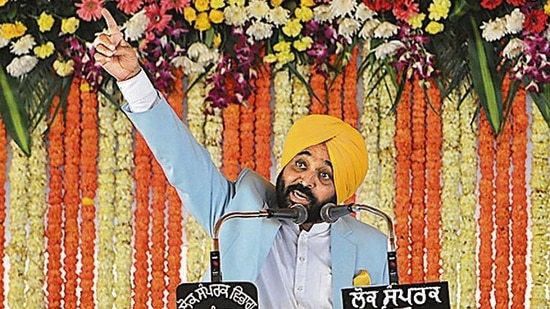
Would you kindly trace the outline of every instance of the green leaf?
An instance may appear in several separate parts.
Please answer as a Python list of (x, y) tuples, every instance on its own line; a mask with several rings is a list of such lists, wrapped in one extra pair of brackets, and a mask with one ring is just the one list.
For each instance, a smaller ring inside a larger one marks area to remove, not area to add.
[(529, 94), (537, 106), (543, 117), (547, 123), (550, 128), (550, 84), (546, 84), (542, 86), (542, 90), (540, 93), (530, 92), (529, 93)]
[(489, 43), (482, 39), (474, 16), (470, 16), (471, 30), (471, 34), (469, 38), (468, 46), (470, 62), (470, 70), (473, 80), (473, 84), (482, 106), (490, 123), (494, 133), (499, 134), (502, 123), (502, 94), (496, 73), (497, 71), (494, 61), (494, 53)]
[(2, 93), (0, 97), (0, 112), (8, 133), (9, 135), (26, 155), (30, 156), (31, 152), (30, 148), (30, 136), (28, 122), (28, 116), (25, 110), (21, 104), (21, 99), (17, 90), (18, 88), (18, 84), (16, 80), (6, 74), (3, 67), (0, 67), (0, 89)]

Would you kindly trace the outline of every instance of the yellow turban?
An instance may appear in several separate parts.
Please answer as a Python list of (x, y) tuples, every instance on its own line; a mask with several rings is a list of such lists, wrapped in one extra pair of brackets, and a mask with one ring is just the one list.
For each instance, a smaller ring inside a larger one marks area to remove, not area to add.
[(368, 168), (367, 153), (365, 142), (360, 133), (350, 125), (339, 119), (328, 115), (309, 115), (295, 122), (288, 132), (284, 146), (281, 161), (281, 166), (285, 167), (292, 159), (295, 156), (306, 148), (318, 144), (325, 143), (333, 166), (334, 180), (337, 202), (341, 203), (353, 195), (363, 180)]

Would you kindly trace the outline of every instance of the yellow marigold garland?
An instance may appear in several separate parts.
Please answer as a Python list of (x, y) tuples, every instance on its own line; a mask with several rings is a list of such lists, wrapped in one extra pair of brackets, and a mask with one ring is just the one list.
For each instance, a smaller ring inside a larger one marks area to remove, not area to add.
[(273, 145), (273, 154), (275, 159), (277, 172), (281, 170), (280, 161), (282, 154), (282, 149), (286, 135), (292, 124), (292, 113), (293, 115), (291, 100), (292, 90), (290, 76), (288, 70), (280, 70), (275, 73), (274, 80), (274, 85), (275, 98), (274, 109), (273, 132), (274, 136)]
[(428, 105), (426, 108), (426, 129), (425, 133), (426, 139), (426, 209), (426, 241), (425, 246), (426, 264), (426, 281), (433, 282), (440, 281), (440, 275), (441, 241), (440, 237), (441, 223), (441, 159), (442, 137), (441, 108), (441, 96), (437, 87), (433, 86), (427, 90)]
[[(292, 123), (293, 123), (304, 116), (309, 114), (309, 104), (310, 100), (309, 93), (307, 88), (304, 84), (297, 76), (293, 75), (292, 78), (292, 92), (291, 96), (292, 110)], [(298, 65), (296, 69), (305, 81), (309, 81), (310, 75), (310, 69), (308, 65)]]
[(512, 265), (511, 269), (512, 277), (511, 285), (512, 309), (522, 309), (525, 305), (527, 284), (527, 252), (528, 240), (526, 231), (528, 228), (528, 211), (526, 205), (528, 205), (527, 196), (526, 169), (527, 171), (527, 132), (529, 124), (529, 120), (526, 111), (526, 95), (525, 91), (522, 87), (517, 93), (511, 111), (513, 120), (512, 127), (512, 134), (513, 138), (511, 148), (512, 153), (511, 155), (513, 168), (511, 176), (512, 183), (511, 236), (511, 247)]
[[(381, 102), (380, 97), (384, 91), (377, 87), (373, 92), (363, 97), (361, 117), (360, 118), (360, 132), (365, 140), (368, 156), (368, 168), (366, 176), (360, 188), (358, 199), (361, 202), (378, 207), (380, 182), (380, 160), (379, 156), (380, 152), (379, 146), (380, 126), (381, 117), (379, 111), (380, 106), (378, 102)], [(383, 230), (381, 221), (369, 214), (365, 214), (361, 213), (359, 217), (362, 221), (370, 224)], [(362, 76), (362, 86), (364, 95), (370, 86), (369, 82), (371, 71), (365, 70)]]
[(115, 226), (115, 193), (116, 195), (115, 173), (117, 169), (115, 158), (116, 137), (116, 133), (113, 129), (113, 124), (115, 117), (115, 110), (110, 104), (107, 98), (100, 94), (98, 98), (99, 102), (98, 113), (99, 144), (98, 171), (98, 255), (97, 295), (98, 307), (101, 308), (113, 307), (114, 297), (113, 293), (114, 285), (114, 274), (115, 270), (114, 266), (115, 256), (114, 244)]
[(548, 263), (549, 256), (548, 247), (549, 235), (547, 231), (550, 220), (550, 204), (548, 195), (550, 188), (550, 167), (548, 161), (548, 152), (550, 148), (550, 134), (548, 126), (537, 107), (532, 102), (531, 106), (533, 118), (531, 126), (531, 141), (533, 145), (532, 154), (532, 164), (530, 184), (531, 190), (530, 196), (531, 204), (531, 218), (532, 222), (531, 227), (532, 236), (531, 241), (531, 260), (530, 271), (532, 279), (532, 285), (530, 297), (530, 302), (531, 308), (546, 308), (550, 300), (547, 293), (547, 289), (550, 284), (549, 280), (550, 276), (550, 269)]
[[(114, 115), (115, 117), (112, 128), (115, 132), (116, 142), (115, 163), (117, 170), (115, 174), (115, 208), (114, 212), (115, 222), (115, 263), (116, 275), (114, 281), (115, 308), (130, 308), (132, 293), (132, 263), (133, 259), (132, 254), (133, 249), (132, 244), (133, 229), (132, 225), (133, 215), (133, 208), (128, 206), (134, 204), (136, 197), (133, 190), (137, 186), (131, 172), (135, 169), (133, 158), (134, 147), (133, 130), (133, 126), (125, 115), (118, 110)], [(117, 96), (118, 102), (123, 101)]]
[(24, 308), (27, 301), (27, 296), (24, 292), (27, 285), (26, 274), (26, 264), (28, 259), (27, 252), (27, 228), (28, 220), (27, 206), (30, 202), (27, 193), (28, 185), (30, 181), (29, 175), (28, 158), (12, 140), (10, 143), (11, 151), (11, 164), (8, 173), (8, 177), (10, 181), (10, 194), (8, 214), (9, 218), (9, 231), (10, 239), (7, 248), (7, 252), (10, 267), (8, 272), (9, 278), (7, 296), (7, 303), (9, 307), (19, 307)]
[(441, 204), (442, 228), (441, 234), (442, 242), (441, 256), (444, 270), (442, 279), (448, 282), (451, 308), (457, 308), (458, 288), (458, 265), (460, 261), (460, 256), (456, 254), (456, 250), (459, 246), (460, 221), (461, 217), (460, 208), (456, 206), (459, 199), (460, 167), (460, 115), (457, 111), (456, 107), (456, 103), (453, 99), (460, 95), (453, 92), (452, 98), (443, 99), (442, 118), (442, 179), (443, 185), (441, 193)]
[[(478, 129), (476, 123), (472, 123), (472, 119), (476, 109), (477, 104), (477, 100), (471, 93), (464, 98), (459, 111), (460, 117), (459, 121), (460, 127), (460, 148), (458, 149), (460, 154), (460, 169), (458, 178), (460, 178), (460, 186), (462, 191), (459, 200), (459, 210), (457, 213), (458, 217), (451, 223), (445, 223), (444, 225), (456, 223), (456, 219), (460, 222), (459, 226), (460, 236), (457, 240), (456, 247), (452, 249), (456, 255), (456, 248), (461, 248), (460, 259), (460, 271), (459, 275), (460, 293), (459, 300), (461, 308), (474, 308), (476, 304), (476, 283), (477, 277), (476, 270), (477, 262), (476, 258), (477, 236), (477, 227), (476, 216), (477, 206), (476, 189), (478, 173), (477, 162), (477, 135)], [(456, 201), (454, 207), (456, 207)]]
[(49, 172), (48, 209), (46, 215), (46, 226), (45, 235), (47, 240), (46, 245), (47, 262), (46, 277), (46, 286), (47, 304), (48, 308), (61, 308), (61, 294), (63, 281), (61, 272), (62, 266), (61, 261), (62, 243), (63, 207), (62, 203), (63, 189), (63, 175), (64, 153), (63, 147), (64, 117), (60, 117), (58, 113), (54, 120), (52, 117), (56, 115), (55, 111), (60, 103), (60, 99), (56, 96), (53, 101), (50, 111), (50, 128), (48, 132), (48, 158)]
[[(7, 152), (9, 146), (7, 141), (6, 128), (0, 116), (0, 221), (1, 225), (0, 230), (0, 256), (5, 257), (6, 226), (5, 222), (6, 218), (6, 189), (5, 191), (7, 163), (8, 157)], [(5, 296), (4, 282), (6, 267), (5, 269), (4, 263), (0, 263), (0, 304), (4, 304)]]
[(31, 157), (28, 158), (28, 163), (29, 181), (26, 185), (26, 193), (28, 196), (27, 210), (29, 226), (28, 228), (27, 249), (28, 262), (26, 274), (28, 288), (26, 291), (26, 308), (43, 308), (45, 296), (43, 289), (45, 280), (44, 272), (45, 250), (45, 241), (44, 236), (45, 228), (44, 213), (46, 212), (47, 190), (47, 159), (45, 145), (42, 133), (48, 128), (46, 122), (43, 118), (37, 125), (34, 131), (31, 132), (31, 138), (33, 141), (31, 148)]

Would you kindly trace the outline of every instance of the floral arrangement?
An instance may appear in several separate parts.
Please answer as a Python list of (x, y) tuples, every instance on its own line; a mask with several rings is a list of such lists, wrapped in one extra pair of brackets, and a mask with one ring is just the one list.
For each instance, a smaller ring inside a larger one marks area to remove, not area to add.
[[(135, 46), (144, 67), (159, 90), (168, 91), (175, 82), (174, 69), (180, 69), (190, 78), (190, 84), (202, 77), (212, 86), (205, 105), (206, 113), (233, 103), (246, 105), (259, 71), (270, 65), (275, 71), (284, 68), (298, 75), (297, 64), (310, 64), (320, 73), (334, 77), (348, 61), (358, 43), (370, 41), (370, 48), (362, 64), (362, 70), (371, 70), (373, 87), (383, 80), (382, 76), (389, 73), (400, 87), (407, 79), (418, 78), (426, 87), (437, 85), (447, 94), (465, 82), (478, 94), (482, 108), (489, 116), (494, 131), (498, 132), (509, 108), (510, 99), (521, 84), (533, 96), (546, 120), (550, 123), (549, 83), (550, 79), (550, 28), (548, 24), (550, 5), (549, 0), (485, 0), (478, 2), (467, 0), (398, 1), (376, 0), (86, 0), (67, 1), (35, 0), (26, 1), (0, 0), (0, 82), (2, 86), (4, 106), (2, 113), (10, 133), (23, 149), (28, 149), (28, 131), (49, 106), (54, 93), (68, 88), (70, 78), (83, 78), (92, 88), (102, 91), (109, 78), (94, 61), (92, 43), (96, 34), (106, 29), (100, 13), (103, 8), (108, 8), (121, 26), (126, 40)], [(509, 94), (503, 98), (500, 89), (503, 78), (510, 78), (515, 82)], [(18, 96), (18, 92), (32, 95)]]

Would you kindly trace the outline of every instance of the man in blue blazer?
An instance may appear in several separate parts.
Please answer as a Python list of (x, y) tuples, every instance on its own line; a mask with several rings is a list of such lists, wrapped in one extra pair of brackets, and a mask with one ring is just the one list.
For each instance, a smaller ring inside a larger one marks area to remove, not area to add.
[(95, 60), (118, 81), (118, 85), (127, 102), (123, 109), (145, 140), (186, 207), (212, 236), (214, 227), (219, 218), (225, 214), (237, 211), (256, 211), (268, 208), (286, 208), (299, 203), (307, 208), (308, 220), (299, 226), (289, 221), (273, 219), (243, 220), (228, 220), (221, 229), (219, 237), (220, 242), (221, 266), (225, 281), (253, 281), (259, 290), (259, 308), (342, 308), (341, 288), (352, 287), (356, 275), (366, 276), (371, 285), (388, 284), (387, 260), (387, 239), (382, 233), (348, 215), (333, 223), (323, 222), (319, 214), (320, 208), (327, 203), (341, 203), (353, 195), (364, 178), (367, 168), (367, 154), (364, 142), (359, 132), (339, 119), (324, 115), (310, 115), (296, 122), (290, 130), (284, 145), (280, 172), (275, 185), (251, 170), (244, 170), (235, 182), (227, 180), (213, 164), (208, 153), (196, 140), (159, 93), (155, 90), (145, 72), (141, 69), (135, 52), (124, 39), (114, 20), (108, 12), (103, 11), (110, 33), (99, 35), (95, 43), (96, 51)]

